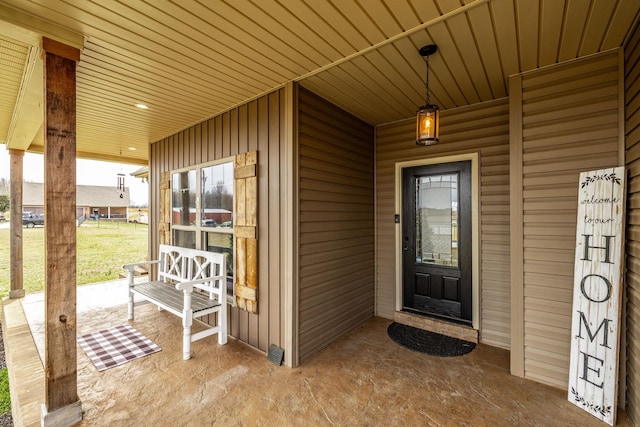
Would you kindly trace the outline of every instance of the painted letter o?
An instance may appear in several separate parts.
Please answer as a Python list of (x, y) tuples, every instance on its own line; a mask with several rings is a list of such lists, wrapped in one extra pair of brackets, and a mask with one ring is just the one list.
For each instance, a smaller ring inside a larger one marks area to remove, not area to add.
[[(594, 274), (590, 274), (585, 276), (584, 276), (581, 282), (581, 292), (585, 298), (592, 302), (601, 303), (607, 301), (611, 296), (612, 286), (608, 279), (600, 275)], [(607, 287), (607, 294), (605, 298), (601, 300), (597, 300), (593, 299), (586, 293), (585, 288), (585, 283), (587, 278), (592, 276), (597, 277), (602, 279), (606, 283)]]

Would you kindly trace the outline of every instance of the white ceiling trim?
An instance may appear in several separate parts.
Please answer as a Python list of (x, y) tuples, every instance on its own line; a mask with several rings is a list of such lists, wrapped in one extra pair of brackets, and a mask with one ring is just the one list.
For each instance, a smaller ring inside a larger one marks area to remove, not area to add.
[(43, 97), (43, 72), (42, 49), (38, 46), (30, 46), (29, 52), (23, 75), (21, 87), (17, 98), (13, 116), (8, 129), (6, 145), (8, 149), (26, 150), (30, 146), (43, 123), (44, 117), (43, 107), (42, 103)]

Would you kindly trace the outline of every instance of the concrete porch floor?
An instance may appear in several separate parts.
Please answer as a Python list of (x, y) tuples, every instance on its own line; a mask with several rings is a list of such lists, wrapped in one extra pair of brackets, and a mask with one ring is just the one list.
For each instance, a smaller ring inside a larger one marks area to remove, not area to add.
[[(375, 318), (294, 369), (278, 366), (268, 361), (266, 355), (232, 339), (224, 346), (218, 346), (215, 336), (193, 343), (191, 361), (181, 359), (181, 324), (177, 317), (146, 304), (136, 308), (136, 319), (132, 325), (162, 348), (160, 352), (99, 373), (83, 350), (78, 346), (78, 392), (84, 413), (83, 426), (207, 426), (211, 425), (312, 426), (360, 425), (365, 426), (599, 426), (606, 425), (567, 401), (565, 391), (509, 375), (509, 352), (480, 344), (471, 354), (455, 358), (439, 358), (412, 352), (393, 343), (385, 333), (389, 320)], [(44, 374), (36, 346), (25, 315), (32, 316), (37, 304), (27, 296), (25, 300), (4, 301), (3, 329), (11, 383), (15, 425), (39, 425), (40, 405), (44, 400)], [(113, 306), (96, 287), (96, 295), (102, 295), (102, 304), (90, 304), (78, 296), (78, 335), (126, 323), (126, 304)], [(618, 426), (632, 426), (624, 411), (618, 411)], [(125, 298), (113, 283), (106, 291), (124, 302)], [(42, 335), (36, 325), (33, 335)]]

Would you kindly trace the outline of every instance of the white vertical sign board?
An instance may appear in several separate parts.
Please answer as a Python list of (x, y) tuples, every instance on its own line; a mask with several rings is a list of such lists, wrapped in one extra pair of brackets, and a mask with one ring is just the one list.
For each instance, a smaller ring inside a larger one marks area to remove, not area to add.
[(617, 380), (623, 268), (625, 175), (624, 166), (581, 173), (579, 185), (572, 321), (570, 370), (568, 390), (568, 400), (610, 425), (615, 425), (617, 402)]

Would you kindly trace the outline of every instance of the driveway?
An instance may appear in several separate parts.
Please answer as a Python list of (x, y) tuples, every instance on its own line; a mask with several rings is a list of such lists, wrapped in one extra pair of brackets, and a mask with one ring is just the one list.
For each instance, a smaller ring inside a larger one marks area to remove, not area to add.
[(0, 229), (6, 229), (10, 228), (10, 223), (8, 222), (0, 222)]

